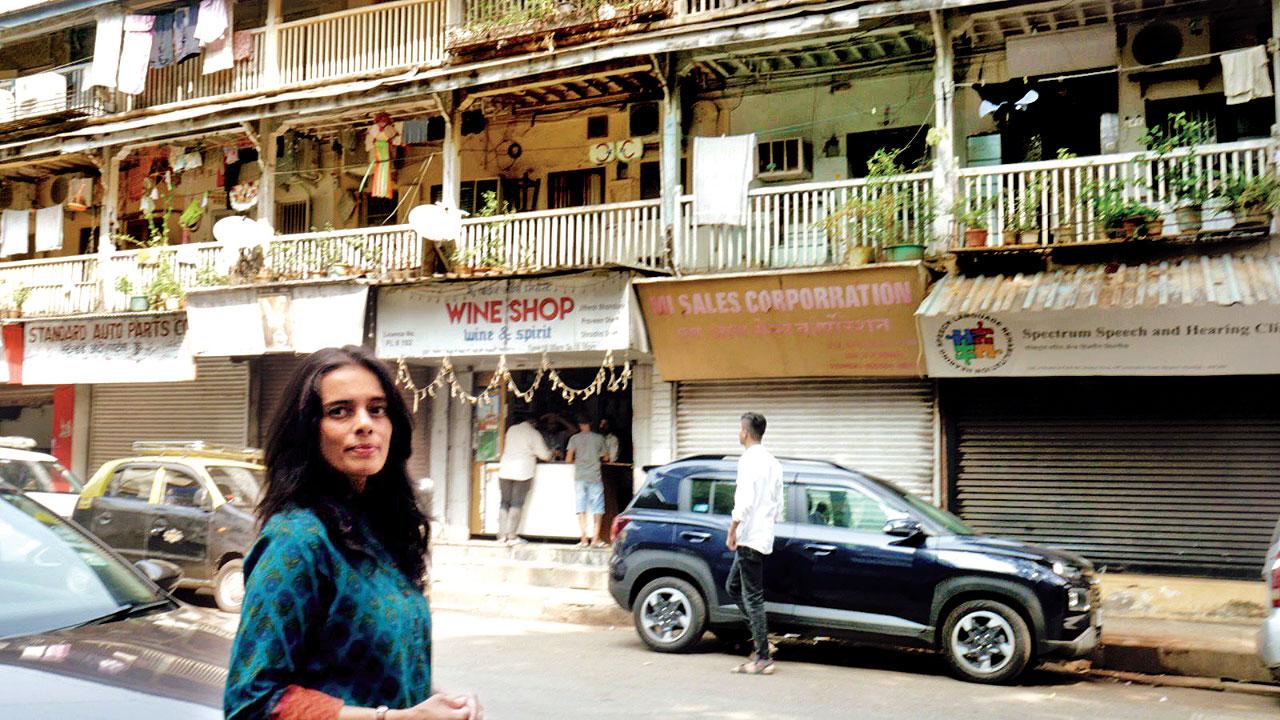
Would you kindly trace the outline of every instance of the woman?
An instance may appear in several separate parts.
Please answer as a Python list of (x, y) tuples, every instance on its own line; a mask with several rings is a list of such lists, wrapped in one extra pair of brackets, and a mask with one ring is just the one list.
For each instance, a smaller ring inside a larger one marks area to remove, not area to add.
[(430, 613), (424, 593), (428, 522), (419, 509), (404, 465), (410, 454), (411, 417), (386, 368), (362, 347), (323, 349), (309, 356), (290, 382), (268, 440), (266, 484), (258, 512), (263, 531), (245, 561), (246, 589), (239, 631), (234, 642), (224, 702), (227, 720), (479, 720), (483, 714), (474, 696), (433, 695), (430, 669)]

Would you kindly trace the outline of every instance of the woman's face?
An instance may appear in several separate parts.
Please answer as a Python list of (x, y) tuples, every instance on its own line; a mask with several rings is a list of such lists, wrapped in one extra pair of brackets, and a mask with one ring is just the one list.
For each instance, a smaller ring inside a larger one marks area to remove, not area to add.
[(392, 431), (385, 394), (376, 374), (359, 365), (345, 365), (329, 372), (320, 379), (319, 388), (322, 412), (320, 427), (321, 456), (336, 470), (349, 478), (357, 491), (363, 491), (365, 483), (369, 477), (381, 471), (386, 462)]

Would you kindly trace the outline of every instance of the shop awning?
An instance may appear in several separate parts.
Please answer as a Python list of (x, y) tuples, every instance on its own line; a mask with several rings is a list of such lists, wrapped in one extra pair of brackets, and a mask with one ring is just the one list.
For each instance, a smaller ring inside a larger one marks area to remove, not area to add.
[(820, 377), (920, 377), (923, 373), (912, 314), (925, 294), (926, 274), (919, 262), (830, 270), (807, 270), (636, 281), (636, 286), (659, 371), (665, 381), (685, 380)]
[(364, 336), (368, 286), (342, 280), (321, 283), (243, 287), (195, 292), (188, 297), (189, 343), (194, 356), (256, 356), (268, 353), (308, 353), (325, 347), (362, 344)]
[(1086, 265), (1031, 274), (984, 277), (949, 276), (937, 283), (916, 314), (929, 374), (935, 377), (1103, 375), (1204, 375), (1267, 374), (1280, 372), (1280, 256), (1224, 255), (1136, 265)]

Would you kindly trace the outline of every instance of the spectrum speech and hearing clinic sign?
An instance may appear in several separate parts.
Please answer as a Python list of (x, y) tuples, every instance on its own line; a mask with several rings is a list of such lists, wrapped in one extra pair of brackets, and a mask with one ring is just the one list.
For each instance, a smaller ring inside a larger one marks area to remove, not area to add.
[(923, 372), (913, 313), (922, 300), (926, 285), (925, 271), (918, 263), (829, 271), (805, 271), (678, 280), (648, 280), (635, 283), (658, 367), (664, 380), (733, 379), (815, 377), (919, 377)]

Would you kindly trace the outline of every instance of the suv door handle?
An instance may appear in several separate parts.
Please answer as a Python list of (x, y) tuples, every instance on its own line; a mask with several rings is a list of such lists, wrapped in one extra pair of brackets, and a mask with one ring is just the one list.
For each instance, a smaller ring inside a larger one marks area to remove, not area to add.
[(681, 538), (694, 543), (700, 543), (706, 541), (711, 537), (711, 533), (692, 531), (685, 531), (681, 533)]
[(97, 515), (96, 520), (97, 524), (102, 525), (106, 525), (111, 523), (112, 517), (111, 513), (107, 512), (101, 512)]
[(831, 554), (837, 549), (836, 546), (823, 544), (808, 543), (803, 546), (805, 550), (810, 552), (816, 556), (823, 557)]

